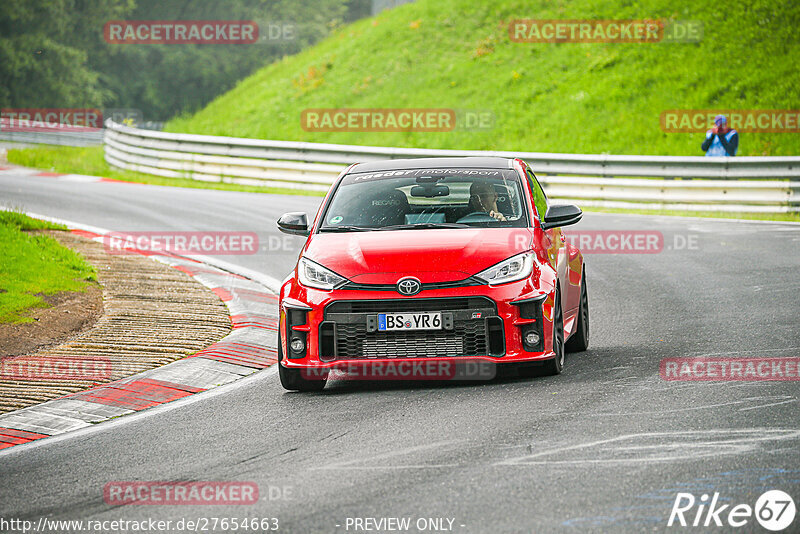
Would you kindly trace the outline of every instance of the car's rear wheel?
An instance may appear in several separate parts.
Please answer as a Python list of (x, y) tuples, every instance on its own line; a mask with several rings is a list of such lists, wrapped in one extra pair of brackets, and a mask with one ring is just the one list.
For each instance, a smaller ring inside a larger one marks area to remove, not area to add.
[(576, 329), (574, 333), (565, 344), (566, 352), (582, 352), (587, 350), (589, 342), (589, 311), (587, 289), (585, 271), (585, 267), (582, 279), (580, 301)]
[(301, 369), (291, 369), (285, 368), (282, 364), (283, 355), (281, 338), (279, 333), (278, 342), (278, 365), (281, 384), (285, 389), (293, 391), (320, 391), (326, 386), (327, 377), (323, 376), (310, 380), (303, 377)]
[(561, 299), (560, 290), (557, 289), (553, 307), (553, 350), (555, 354), (555, 358), (544, 361), (542, 370), (544, 375), (560, 375), (563, 370), (565, 358), (564, 329), (563, 331), (563, 314), (561, 306)]

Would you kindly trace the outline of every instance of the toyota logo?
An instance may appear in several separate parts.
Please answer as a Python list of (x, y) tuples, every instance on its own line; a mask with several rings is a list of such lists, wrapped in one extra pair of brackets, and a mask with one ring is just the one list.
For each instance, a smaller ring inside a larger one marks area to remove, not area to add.
[(415, 278), (407, 277), (409, 278), (404, 278), (398, 281), (397, 286), (397, 290), (401, 295), (411, 296), (416, 294), (420, 292), (422, 288), (420, 281)]

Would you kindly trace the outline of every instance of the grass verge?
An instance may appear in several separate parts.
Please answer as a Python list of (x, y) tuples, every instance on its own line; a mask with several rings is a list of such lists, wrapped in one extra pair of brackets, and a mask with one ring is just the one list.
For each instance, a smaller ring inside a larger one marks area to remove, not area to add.
[[(701, 155), (706, 127), (695, 133), (668, 132), (661, 126), (662, 113), (671, 110), (795, 110), (800, 96), (796, 63), (788, 59), (800, 56), (800, 10), (795, 0), (753, 0), (742, 3), (700, 2), (685, 0), (639, 0), (632, 2), (525, 0), (416, 0), (340, 28), (324, 40), (304, 50), (263, 67), (193, 115), (174, 118), (166, 126), (166, 131), (279, 140), (404, 147), (598, 154)], [(513, 42), (508, 33), (512, 19), (690, 20), (703, 28), (698, 42), (603, 43), (583, 42)], [(367, 131), (365, 127), (316, 129), (300, 122), (304, 110), (324, 109), (443, 108), (487, 114), (495, 119), (482, 126), (458, 120), (450, 131)], [(739, 156), (784, 156), (800, 154), (800, 136), (795, 133), (773, 133), (749, 127), (740, 133)]]
[(0, 323), (23, 323), (33, 321), (23, 313), (30, 308), (49, 306), (42, 297), (64, 291), (84, 291), (87, 283), (97, 281), (96, 271), (81, 255), (63, 246), (50, 236), (33, 232), (46, 229), (67, 230), (64, 226), (33, 219), (14, 211), (0, 211)]

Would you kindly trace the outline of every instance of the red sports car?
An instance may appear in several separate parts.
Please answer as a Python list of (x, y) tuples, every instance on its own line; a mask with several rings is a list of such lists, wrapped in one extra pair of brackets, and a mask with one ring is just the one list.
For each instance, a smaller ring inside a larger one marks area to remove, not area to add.
[(286, 213), (277, 223), (282, 232), (308, 236), (296, 267), (281, 286), (278, 349), (280, 380), (288, 390), (321, 390), (333, 370), (368, 378), (445, 378), (451, 367), (468, 362), (515, 365), (523, 373), (561, 374), (565, 353), (587, 349), (589, 332), (588, 302), (583, 255), (565, 240), (559, 228), (578, 222), (583, 214), (575, 205), (551, 205), (529, 166), (523, 160), (489, 157), (406, 159), (353, 164), (336, 179), (310, 227), (305, 213)]

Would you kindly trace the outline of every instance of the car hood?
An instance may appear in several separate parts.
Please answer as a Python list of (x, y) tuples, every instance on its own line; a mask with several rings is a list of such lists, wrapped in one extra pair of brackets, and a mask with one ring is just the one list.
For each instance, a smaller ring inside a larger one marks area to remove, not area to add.
[(424, 283), (431, 283), (462, 280), (526, 249), (530, 242), (530, 232), (523, 228), (469, 228), (465, 229), (438, 229), (379, 231), (314, 234), (303, 255), (307, 258), (318, 263), (351, 280), (367, 284), (395, 284), (399, 276), (414, 276)]

